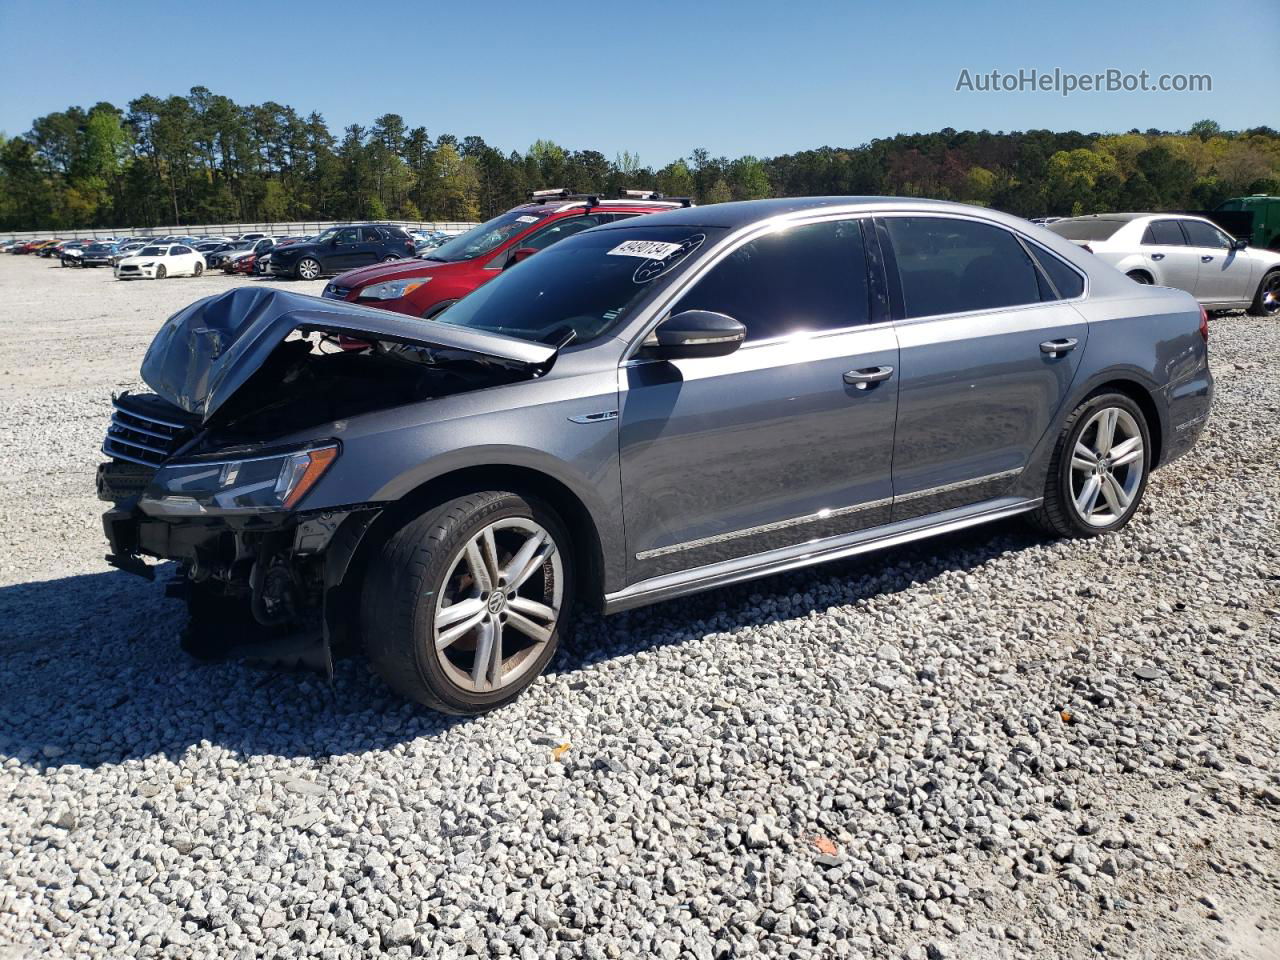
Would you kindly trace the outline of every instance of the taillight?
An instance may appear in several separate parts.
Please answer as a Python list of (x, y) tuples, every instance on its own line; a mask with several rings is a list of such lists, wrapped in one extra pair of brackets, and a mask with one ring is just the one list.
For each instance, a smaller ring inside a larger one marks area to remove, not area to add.
[(1207, 344), (1209, 337), (1209, 323), (1207, 310), (1202, 306), (1200, 308), (1200, 332), (1203, 339)]

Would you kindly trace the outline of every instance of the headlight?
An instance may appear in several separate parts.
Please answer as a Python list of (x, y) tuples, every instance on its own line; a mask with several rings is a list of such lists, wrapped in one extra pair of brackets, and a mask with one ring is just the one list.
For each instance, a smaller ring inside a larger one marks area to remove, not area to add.
[(401, 298), (430, 281), (430, 277), (423, 278), (411, 278), (380, 283), (362, 289), (357, 296), (357, 299), (364, 299), (387, 300)]
[(275, 512), (294, 508), (337, 458), (340, 449), (337, 443), (270, 456), (231, 460), (204, 461), (164, 466), (158, 471), (141, 500), (140, 506), (147, 514), (196, 516), (210, 514)]
[(155, 266), (154, 262), (148, 262), (140, 264), (140, 267), (145, 268), (149, 268)]

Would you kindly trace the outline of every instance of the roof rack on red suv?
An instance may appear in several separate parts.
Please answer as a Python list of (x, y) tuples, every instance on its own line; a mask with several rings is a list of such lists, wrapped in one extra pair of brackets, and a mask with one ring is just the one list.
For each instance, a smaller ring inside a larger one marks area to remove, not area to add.
[(511, 266), (566, 237), (592, 227), (632, 217), (693, 206), (689, 197), (668, 198), (653, 190), (627, 190), (614, 200), (561, 187), (529, 191), (528, 201), (410, 260), (371, 266), (342, 273), (326, 286), (323, 296), (382, 308), (430, 319)]

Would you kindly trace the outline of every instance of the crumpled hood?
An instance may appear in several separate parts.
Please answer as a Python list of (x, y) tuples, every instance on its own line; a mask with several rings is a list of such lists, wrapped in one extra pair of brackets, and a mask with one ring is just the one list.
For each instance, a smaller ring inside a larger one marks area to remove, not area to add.
[(149, 346), (141, 367), (141, 378), (162, 398), (207, 421), (252, 375), (293, 331), (302, 329), (410, 344), (464, 350), (521, 366), (539, 366), (547, 363), (558, 353), (555, 347), (433, 320), (424, 320), (391, 312), (274, 289), (243, 287), (195, 302), (168, 319)]

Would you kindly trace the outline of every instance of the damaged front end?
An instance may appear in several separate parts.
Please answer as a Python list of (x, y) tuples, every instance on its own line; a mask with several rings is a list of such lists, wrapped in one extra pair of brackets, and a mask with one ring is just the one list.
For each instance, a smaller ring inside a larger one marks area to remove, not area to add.
[[(166, 322), (143, 359), (142, 377), (155, 393), (118, 395), (102, 450), (111, 458), (97, 469), (97, 492), (113, 506), (102, 516), (113, 567), (151, 578), (155, 571), (146, 558), (175, 561), (179, 569), (166, 591), (185, 599), (192, 616), (184, 644), (196, 655), (255, 659), (275, 665), (304, 666), (331, 674), (333, 650), (348, 646), (359, 588), (349, 575), (362, 540), (385, 504), (308, 502), (308, 494), (342, 459), (341, 425), (353, 417), (540, 375), (556, 354), (553, 347), (280, 291), (243, 288), (195, 303)], [(350, 337), (366, 345), (353, 351)]]

